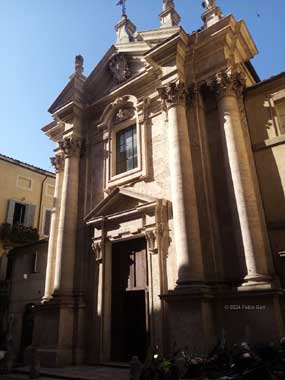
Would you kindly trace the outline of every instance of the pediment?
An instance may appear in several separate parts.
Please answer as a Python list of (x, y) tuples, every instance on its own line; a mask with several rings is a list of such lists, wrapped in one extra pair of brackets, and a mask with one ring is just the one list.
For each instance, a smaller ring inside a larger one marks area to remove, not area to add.
[(142, 50), (138, 48), (137, 50), (133, 49), (129, 51), (123, 49), (119, 49), (114, 46), (112, 46), (88, 77), (85, 84), (85, 89), (89, 104), (90, 104), (101, 98), (122, 85), (126, 83), (137, 75), (141, 73), (145, 70), (146, 64), (143, 54), (146, 50), (146, 48)]
[(52, 114), (58, 110), (72, 101), (73, 101), (74, 95), (74, 79), (71, 79), (53, 103), (48, 110), (48, 112), (52, 113)]
[(128, 189), (124, 189), (116, 188), (89, 213), (85, 218), (86, 223), (88, 223), (95, 219), (99, 217), (104, 217), (125, 212), (145, 206), (157, 203), (158, 199), (144, 194), (138, 193)]

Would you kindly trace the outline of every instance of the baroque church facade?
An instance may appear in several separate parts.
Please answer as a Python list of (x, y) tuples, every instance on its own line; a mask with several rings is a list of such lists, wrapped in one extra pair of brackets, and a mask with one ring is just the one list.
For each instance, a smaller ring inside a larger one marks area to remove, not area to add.
[[(189, 35), (179, 26), (180, 18), (172, 0), (163, 0), (160, 28), (139, 33), (124, 11), (116, 28), (117, 40), (87, 78), (83, 74), (83, 57), (76, 56), (75, 71), (67, 85), (49, 109), (54, 120), (42, 130), (56, 144), (53, 162), (56, 169), (56, 184), (48, 253), (45, 292), (41, 305), (36, 307), (34, 340), (43, 366), (60, 366), (73, 364), (129, 361), (134, 354), (143, 360), (148, 346), (157, 347), (164, 353), (170, 352), (174, 345), (204, 352), (213, 347), (223, 333), (231, 343), (241, 338), (255, 341), (277, 339), (284, 334), (283, 315), (282, 253), (285, 249), (284, 232), (284, 167), (284, 124), (285, 74), (261, 83), (250, 61), (257, 53), (257, 48), (244, 22), (223, 14), (213, 0), (204, 2), (203, 28)], [(271, 176), (274, 155), (275, 175), (268, 187), (263, 168)]]

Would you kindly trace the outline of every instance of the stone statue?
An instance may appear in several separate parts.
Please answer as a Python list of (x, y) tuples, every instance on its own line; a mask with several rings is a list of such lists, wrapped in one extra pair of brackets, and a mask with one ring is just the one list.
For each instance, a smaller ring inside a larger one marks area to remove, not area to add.
[(204, 0), (202, 3), (202, 5), (204, 8), (209, 10), (210, 9), (216, 6), (216, 1), (214, 0)]

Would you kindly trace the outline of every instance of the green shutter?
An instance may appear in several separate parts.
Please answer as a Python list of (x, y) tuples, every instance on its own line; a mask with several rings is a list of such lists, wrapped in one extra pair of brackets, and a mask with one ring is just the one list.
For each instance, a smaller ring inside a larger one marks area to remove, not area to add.
[(7, 223), (11, 225), (13, 224), (14, 213), (15, 211), (15, 206), (16, 202), (13, 200), (9, 200), (8, 203), (7, 215), (6, 222)]
[(25, 216), (24, 221), (24, 225), (27, 227), (33, 227), (34, 223), (34, 221), (36, 206), (34, 205), (26, 205)]

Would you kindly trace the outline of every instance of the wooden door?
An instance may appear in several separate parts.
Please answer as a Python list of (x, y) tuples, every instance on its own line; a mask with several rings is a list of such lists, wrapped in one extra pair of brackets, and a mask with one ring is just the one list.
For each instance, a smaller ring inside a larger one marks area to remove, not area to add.
[(112, 317), (111, 324), (111, 359), (114, 361), (129, 361), (134, 355), (138, 356), (143, 360), (145, 356), (149, 341), (148, 336), (148, 284), (147, 261), (146, 243), (145, 239), (138, 239), (114, 244), (112, 251), (112, 309), (111, 313)]

